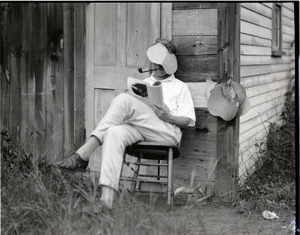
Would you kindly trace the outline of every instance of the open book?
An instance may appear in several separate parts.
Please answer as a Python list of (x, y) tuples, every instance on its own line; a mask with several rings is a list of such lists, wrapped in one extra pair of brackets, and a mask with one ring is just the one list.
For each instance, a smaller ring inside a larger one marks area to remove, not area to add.
[(162, 86), (160, 81), (157, 81), (152, 85), (144, 81), (135, 78), (129, 77), (128, 76), (127, 83), (128, 89), (130, 94), (143, 101), (146, 103), (152, 103), (160, 107), (163, 107), (164, 103), (163, 99), (163, 95)]

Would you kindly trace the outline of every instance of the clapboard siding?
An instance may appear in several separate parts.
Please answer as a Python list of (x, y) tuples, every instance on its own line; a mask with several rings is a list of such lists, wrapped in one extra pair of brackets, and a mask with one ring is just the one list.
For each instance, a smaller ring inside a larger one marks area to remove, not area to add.
[(239, 173), (242, 178), (246, 171), (252, 167), (254, 161), (257, 157), (257, 149), (254, 145), (265, 141), (270, 123), (280, 123), (280, 115), (284, 102), (284, 95), (286, 92), (290, 77), (294, 74), (294, 47), (291, 45), (294, 40), (294, 21), (293, 4), (287, 3), (283, 3), (282, 10), (282, 50), (286, 53), (280, 57), (272, 57), (272, 13), (273, 3), (252, 3), (248, 2), (241, 4), (241, 42), (240, 46), (241, 50), (241, 65), (240, 69), (241, 79), (241, 84), (245, 87), (252, 106), (250, 111), (245, 115), (240, 118), (240, 160), (239, 162), (240, 166)]

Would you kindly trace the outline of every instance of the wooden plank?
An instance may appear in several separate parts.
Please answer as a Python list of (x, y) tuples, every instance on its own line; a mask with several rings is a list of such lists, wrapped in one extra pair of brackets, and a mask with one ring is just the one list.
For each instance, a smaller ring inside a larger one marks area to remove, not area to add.
[(62, 49), (60, 44), (61, 40), (63, 31), (63, 7), (61, 3), (56, 4), (50, 3), (47, 6), (47, 40), (52, 44), (54, 51), (49, 52), (51, 53), (55, 52), (57, 56), (57, 59), (51, 59), (51, 56), (48, 56), (46, 60), (46, 69), (47, 75), (46, 88), (47, 92), (46, 101), (46, 126), (47, 150), (46, 154), (52, 161), (54, 157), (61, 159), (64, 155), (64, 84), (63, 73), (64, 75), (63, 66), (64, 63)]
[(208, 92), (209, 94), (207, 83), (205, 82), (201, 82), (199, 83), (195, 82), (193, 83), (185, 83), (188, 85), (193, 101), (194, 107), (196, 107), (207, 108)]
[(84, 64), (85, 58), (85, 41), (84, 43), (85, 35), (85, 3), (74, 4), (74, 27), (74, 44), (74, 141), (75, 149), (78, 149), (82, 144), (83, 146), (86, 136), (84, 122), (85, 122), (84, 117), (85, 104), (83, 99), (85, 90), (85, 83), (84, 78), (85, 78), (84, 74), (85, 68)]
[(173, 5), (173, 10), (183, 10), (200, 9), (218, 9), (219, 3), (215, 2), (174, 2)]
[[(209, 114), (208, 110), (205, 108), (195, 108), (196, 116), (196, 125), (192, 128), (188, 128), (183, 131), (183, 135), (181, 145), (181, 153), (180, 157), (174, 161), (174, 174), (175, 180), (178, 184), (182, 186), (184, 184), (178, 178), (190, 177), (190, 173), (193, 167), (196, 167), (197, 170), (196, 177), (197, 180), (203, 180), (207, 179), (207, 169), (209, 169), (211, 164), (216, 158), (216, 141), (217, 135), (216, 131), (217, 125), (217, 118)], [(212, 172), (212, 176), (209, 180), (214, 180), (215, 173)]]
[(290, 19), (294, 19), (294, 10), (289, 9), (285, 7), (282, 7), (282, 13), (283, 17), (286, 17)]
[(282, 88), (287, 86), (287, 85), (289, 81), (286, 78), (285, 80), (273, 81), (275, 82), (265, 84), (258, 86), (247, 88), (247, 94), (250, 98), (251, 97), (255, 96), (259, 94), (263, 94), (269, 91), (270, 91)]
[(177, 78), (185, 82), (204, 82), (208, 79), (212, 79), (212, 80), (216, 81), (218, 76), (217, 73), (217, 56), (213, 55), (202, 55), (198, 56), (177, 56), (178, 65), (178, 69), (175, 75)]
[(117, 54), (116, 61), (116, 65), (125, 66), (126, 64), (126, 24), (127, 18), (126, 20), (127, 14), (127, 5), (123, 3), (117, 3), (117, 27), (117, 35), (116, 56)]
[(270, 56), (271, 54), (271, 48), (269, 47), (256, 46), (248, 45), (241, 45), (241, 55), (266, 55)]
[(184, 10), (186, 11), (178, 10), (173, 10), (173, 35), (217, 35), (217, 9), (199, 9), (195, 10)]
[(285, 72), (280, 72), (278, 73), (266, 74), (257, 76), (243, 77), (241, 79), (241, 84), (248, 89), (248, 88), (256, 86), (274, 82), (275, 81), (283, 80), (287, 78), (287, 73)]
[(294, 27), (295, 23), (294, 19), (291, 19), (286, 17), (282, 17), (282, 24), (290, 27)]
[(95, 64), (99, 65), (103, 65), (107, 66), (116, 64), (116, 60), (117, 54), (116, 55), (117, 36), (116, 38), (117, 32), (117, 19), (116, 15), (117, 13), (118, 5), (114, 3), (96, 3), (95, 6), (95, 19), (94, 17), (96, 27), (94, 28), (95, 32), (95, 38), (97, 38), (97, 43), (95, 43)]
[[(231, 192), (235, 190), (237, 186), (238, 167), (239, 159), (238, 155), (239, 149), (239, 119), (238, 117), (227, 123), (220, 118), (217, 119), (217, 157), (216, 180), (215, 187), (218, 193), (228, 193), (226, 197), (229, 197)], [(230, 75), (232, 75), (235, 81), (239, 82), (240, 74), (239, 67), (240, 69), (240, 52), (239, 48), (240, 42), (240, 3), (225, 3), (220, 5), (218, 17), (218, 30), (220, 35), (218, 43), (218, 47), (223, 47), (225, 43), (232, 46), (227, 47), (227, 49), (220, 52), (219, 57), (219, 74), (223, 74), (227, 70)]]
[(284, 2), (283, 5), (284, 7), (294, 12), (294, 3), (292, 2)]
[(247, 65), (269, 65), (273, 62), (272, 57), (263, 55), (262, 56), (250, 55), (241, 55), (241, 64), (242, 66)]
[(174, 35), (173, 40), (174, 45), (176, 45), (177, 51), (176, 56), (183, 55), (212, 55), (210, 54), (216, 55), (217, 53), (217, 36), (189, 36), (191, 35), (183, 36), (184, 35), (178, 36)]
[[(95, 12), (96, 6), (95, 8), (95, 3), (90, 3), (86, 5), (86, 25), (85, 23), (86, 31), (86, 50), (85, 69), (86, 67), (85, 76), (85, 124), (87, 139), (89, 138), (90, 134), (94, 128), (94, 77), (95, 55)], [(95, 157), (91, 156), (89, 166), (93, 165), (94, 158)]]
[(256, 134), (260, 132), (265, 131), (267, 130), (271, 122), (272, 123), (278, 123), (278, 120), (280, 120), (278, 115), (277, 114), (271, 118), (269, 118), (267, 122), (261, 123), (256, 126), (249, 129), (245, 132), (241, 134), (240, 135), (240, 143), (242, 143), (250, 138), (254, 138)]
[(272, 19), (271, 19), (268, 17), (258, 14), (255, 12), (246, 8), (241, 8), (241, 20), (247, 21), (247, 22), (261, 26), (267, 28), (272, 29)]
[(11, 132), (14, 136), (19, 138), (19, 132), (18, 128), (21, 120), (21, 98), (20, 89), (21, 91), (20, 82), (20, 78), (21, 62), (24, 58), (24, 54), (22, 46), (22, 23), (23, 25), (22, 16), (22, 6), (13, 6), (11, 22), (14, 26), (10, 28), (9, 37), (10, 42), (11, 40), (11, 49), (10, 63), (7, 68), (10, 74), (9, 91), (9, 121), (9, 128)]
[(149, 46), (153, 44), (155, 40), (160, 36), (160, 3), (128, 3), (127, 14), (128, 21), (127, 22), (127, 66), (132, 67), (144, 67), (149, 65), (149, 60), (147, 59), (146, 52)]
[(9, 24), (9, 23), (12, 18), (11, 14), (9, 14), (9, 11), (2, 11), (2, 14), (0, 15), (1, 23), (1, 30), (0, 35), (1, 39), (0, 42), (0, 47), (1, 63), (2, 63), (0, 67), (1, 73), (1, 82), (0, 80), (1, 86), (1, 95), (0, 93), (1, 99), (1, 122), (1, 127), (4, 128), (9, 128), (10, 124), (9, 125), (10, 119), (10, 87), (9, 83), (11, 78), (10, 77), (8, 72), (10, 72), (10, 61), (11, 55), (10, 57), (11, 39), (10, 34), (11, 28)]
[(267, 47), (271, 47), (271, 40), (269, 39), (260, 38), (259, 36), (255, 35), (250, 35), (242, 33), (241, 36), (241, 45), (247, 45), (258, 46)]
[(252, 66), (242, 66), (241, 69), (241, 77), (252, 76), (256, 75), (260, 75), (267, 74), (272, 72), (271, 67), (270, 65), (254, 65)]
[[(271, 100), (277, 100), (281, 97), (279, 96), (284, 96), (286, 92), (286, 87), (282, 87), (271, 91), (269, 91), (266, 93), (260, 94), (254, 97), (251, 97), (251, 107), (253, 107), (253, 108), (258, 105), (263, 104), (261, 103), (267, 102)], [(252, 113), (251, 108), (249, 112), (250, 113), (246, 116), (249, 117), (250, 117), (253, 115), (255, 115), (255, 113)], [(246, 117), (243, 117), (243, 121), (245, 119)]]
[(290, 26), (282, 25), (282, 32), (283, 34), (294, 35), (295, 33), (294, 27), (292, 26)]
[[(270, 102), (264, 106), (261, 110), (263, 111), (259, 113), (259, 115), (253, 118), (248, 120), (249, 121), (243, 122), (240, 126), (240, 134), (244, 133), (245, 132), (250, 129), (250, 127), (258, 125), (260, 123), (270, 119), (272, 117), (277, 114), (277, 115), (281, 113), (281, 110), (283, 106), (283, 101), (282, 103), (278, 103), (273, 101), (274, 102)], [(257, 110), (259, 110), (258, 108)]]
[[(95, 73), (94, 75), (95, 77), (93, 86), (96, 88), (100, 88), (113, 89), (114, 86), (117, 89), (121, 89), (125, 90), (127, 87), (127, 77), (130, 76), (139, 79), (143, 79), (149, 76), (146, 74), (140, 74), (137, 69), (138, 68), (120, 67), (100, 66), (96, 66), (94, 67)], [(105, 79), (108, 78), (110, 79)]]
[(241, 2), (241, 7), (244, 8), (246, 8), (253, 11), (258, 13), (264, 16), (271, 18), (272, 16), (272, 9), (271, 9), (268, 7), (260, 3), (247, 2), (243, 2), (242, 4)]
[[(161, 3), (161, 26), (160, 33), (161, 37), (170, 40), (172, 40), (172, 7), (174, 3)], [(174, 41), (173, 42), (174, 44)]]
[(64, 139), (65, 155), (69, 155), (74, 149), (74, 89), (74, 39), (74, 20), (73, 15), (74, 11), (73, 4), (69, 3), (63, 3), (63, 16), (64, 38)]
[(242, 20), (241, 23), (241, 33), (243, 33), (256, 36), (257, 35), (258, 35), (263, 38), (268, 39), (272, 39), (272, 30), (267, 28), (262, 27), (258, 25), (253, 24)]

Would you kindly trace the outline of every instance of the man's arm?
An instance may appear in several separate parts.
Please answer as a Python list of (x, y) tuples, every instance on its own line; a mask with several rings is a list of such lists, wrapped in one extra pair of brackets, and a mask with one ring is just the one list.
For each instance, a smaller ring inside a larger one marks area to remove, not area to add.
[(164, 105), (162, 108), (152, 104), (152, 108), (159, 118), (164, 121), (175, 125), (179, 127), (180, 128), (187, 128), (190, 122), (190, 118), (182, 116), (175, 116), (170, 113), (168, 106)]

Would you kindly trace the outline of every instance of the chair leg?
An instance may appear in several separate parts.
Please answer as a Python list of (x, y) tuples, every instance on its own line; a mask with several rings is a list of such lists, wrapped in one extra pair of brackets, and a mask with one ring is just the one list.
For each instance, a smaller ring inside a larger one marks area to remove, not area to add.
[(173, 211), (173, 175), (172, 171), (173, 167), (173, 149), (171, 148), (169, 148), (168, 153), (168, 190), (168, 197), (167, 201), (168, 209), (169, 211)]
[[(137, 181), (139, 174), (140, 166), (138, 163), (135, 167), (133, 178), (135, 180), (132, 182), (131, 191), (133, 194), (135, 193)], [(135, 162), (140, 163), (141, 159), (141, 157), (139, 156), (137, 156), (137, 161)]]

